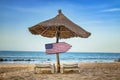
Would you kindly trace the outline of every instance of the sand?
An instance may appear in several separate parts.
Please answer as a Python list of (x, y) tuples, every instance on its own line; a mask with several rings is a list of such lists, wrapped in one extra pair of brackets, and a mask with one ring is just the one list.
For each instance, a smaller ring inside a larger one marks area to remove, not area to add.
[(60, 73), (51, 74), (50, 71), (43, 71), (43, 73), (41, 74), (35, 74), (34, 71), (34, 64), (0, 64), (0, 80), (120, 80), (120, 62), (103, 63), (99, 63), (95, 62), (93, 63), (80, 63), (80, 72), (76, 71), (66, 71), (64, 74)]

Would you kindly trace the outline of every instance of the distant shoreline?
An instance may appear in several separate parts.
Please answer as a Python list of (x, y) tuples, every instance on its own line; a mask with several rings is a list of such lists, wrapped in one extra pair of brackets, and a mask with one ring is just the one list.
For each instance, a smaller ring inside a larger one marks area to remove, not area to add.
[[(24, 51), (20, 50), (22, 51), (18, 50), (19, 51), (15, 50), (0, 50), (0, 52), (38, 52), (45, 53), (45, 51), (26, 51), (22, 50)], [(76, 52), (72, 51), (74, 52), (64, 52), (67, 53), (120, 53), (120, 52), (100, 52), (100, 51), (98, 52), (94, 51), (96, 52), (92, 51), (94, 52), (84, 52), (86, 51), (82, 52), (84, 51), (80, 52)]]
[[(26, 63), (30, 64), (34, 63), (49, 62), (54, 62), (55, 64), (56, 60), (56, 55), (54, 54), (49, 55), (44, 52), (39, 52), (23, 51), (0, 51), (0, 64), (7, 63)], [(99, 52), (101, 53), (96, 52), (92, 53), (93, 52), (65, 52), (67, 53), (62, 53), (58, 54), (60, 55), (60, 62), (113, 62), (120, 58), (120, 54), (118, 53), (103, 53)]]

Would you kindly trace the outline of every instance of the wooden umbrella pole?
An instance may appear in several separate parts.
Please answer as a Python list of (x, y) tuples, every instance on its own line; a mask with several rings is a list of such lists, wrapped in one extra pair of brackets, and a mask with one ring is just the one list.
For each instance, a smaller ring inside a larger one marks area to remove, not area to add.
[[(61, 72), (60, 71), (60, 62), (59, 57), (59, 53), (56, 53), (57, 66), (57, 73)], [(59, 41), (60, 34), (59, 30), (60, 32), (60, 27), (57, 27), (56, 38), (56, 43), (60, 42)]]

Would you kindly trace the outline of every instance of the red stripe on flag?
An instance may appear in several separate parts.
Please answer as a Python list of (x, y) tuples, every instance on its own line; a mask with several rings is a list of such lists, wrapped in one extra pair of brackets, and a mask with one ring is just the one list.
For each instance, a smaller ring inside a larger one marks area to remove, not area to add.
[(55, 43), (47, 44), (45, 45), (51, 45), (52, 44), (53, 47), (49, 49), (49, 48), (46, 49), (46, 53), (49, 53), (47, 54), (52, 53), (60, 53), (68, 51), (72, 46), (70, 44), (63, 42), (58, 42), (60, 43)]

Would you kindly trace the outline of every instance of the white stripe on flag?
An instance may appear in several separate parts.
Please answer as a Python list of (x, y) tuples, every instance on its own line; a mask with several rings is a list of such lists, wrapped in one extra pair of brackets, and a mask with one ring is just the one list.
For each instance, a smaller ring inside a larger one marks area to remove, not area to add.
[(46, 49), (46, 53), (49, 53), (47, 54), (52, 53), (60, 53), (68, 51), (72, 46), (69, 44), (64, 42), (61, 42), (57, 43), (53, 43), (47, 44), (45, 45)]

